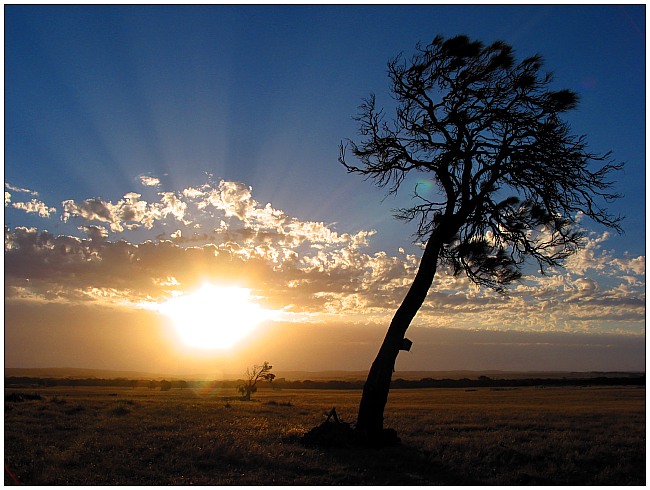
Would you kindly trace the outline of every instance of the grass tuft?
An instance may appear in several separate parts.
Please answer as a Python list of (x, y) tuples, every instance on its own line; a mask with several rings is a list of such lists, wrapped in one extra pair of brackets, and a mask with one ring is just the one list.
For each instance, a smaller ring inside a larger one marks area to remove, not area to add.
[(131, 413), (131, 409), (126, 406), (128, 404), (123, 401), (118, 401), (115, 407), (110, 410), (110, 414), (117, 416), (123, 416), (128, 414)]

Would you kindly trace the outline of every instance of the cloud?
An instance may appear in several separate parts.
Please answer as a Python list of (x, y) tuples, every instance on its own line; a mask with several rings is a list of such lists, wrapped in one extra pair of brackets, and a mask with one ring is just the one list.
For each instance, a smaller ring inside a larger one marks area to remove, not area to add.
[(115, 207), (109, 202), (105, 202), (100, 199), (91, 198), (85, 200), (81, 203), (77, 203), (73, 200), (66, 200), (62, 202), (63, 210), (63, 216), (62, 220), (66, 222), (73, 217), (78, 217), (88, 221), (97, 221), (109, 223), (113, 231), (122, 231), (123, 229), (119, 224), (117, 217), (114, 212)]
[(187, 204), (178, 196), (172, 192), (162, 192), (158, 194), (161, 196), (161, 206), (156, 208), (161, 217), (165, 217), (171, 215), (178, 221), (188, 224), (190, 221), (184, 219), (187, 207)]
[(204, 185), (199, 188), (189, 188), (184, 190), (183, 195), (197, 200), (197, 206), (199, 210), (205, 209), (211, 207), (224, 212), (226, 217), (236, 216), (240, 221), (247, 221), (248, 213), (258, 204), (252, 199), (251, 188), (241, 183), (232, 182), (221, 180), (215, 189), (209, 184)]
[(612, 259), (609, 254), (600, 250), (603, 243), (611, 237), (607, 231), (599, 235), (592, 232), (587, 236), (583, 247), (567, 259), (566, 263), (566, 267), (577, 273), (583, 274), (590, 270), (600, 271), (604, 270)]
[[(12, 202), (12, 194), (5, 190), (4, 197), (5, 207), (11, 205), (14, 209), (18, 209), (28, 213), (38, 214), (41, 218), (49, 218), (51, 215), (56, 213), (56, 208), (48, 206), (43, 202), (34, 198), (29, 201), (25, 202), (22, 201)], [(21, 194), (28, 194), (32, 196), (38, 196), (38, 192), (27, 189), (14, 186), (8, 183), (5, 183), (5, 188), (13, 192)]]
[[(34, 213), (38, 214), (41, 218), (49, 218), (51, 214), (56, 213), (56, 208), (52, 207), (49, 207), (44, 203), (33, 198), (30, 202), (15, 202), (11, 204), (13, 208), (22, 210), (28, 213)], [(7, 202), (7, 197), (5, 192), (5, 202)]]
[(102, 241), (108, 237), (108, 231), (104, 227), (91, 225), (89, 226), (79, 226), (78, 229), (85, 232), (89, 237), (93, 241), (97, 242)]
[(155, 177), (144, 175), (138, 177), (138, 179), (143, 186), (152, 187), (157, 187), (161, 185), (160, 179), (159, 179)]
[(5, 182), (5, 188), (18, 193), (26, 193), (36, 197), (39, 195), (38, 192), (34, 191), (28, 189), (15, 186)]
[[(291, 313), (387, 323), (409, 289), (419, 263), (419, 257), (401, 250), (394, 256), (385, 251), (368, 251), (377, 232), (369, 230), (342, 233), (325, 222), (299, 220), (267, 203), (263, 205), (254, 199), (251, 186), (222, 180), (174, 191), (160, 190), (157, 203), (144, 200), (139, 192), (128, 192), (115, 202), (96, 198), (63, 201), (62, 222), (83, 221), (77, 228), (84, 236), (59, 235), (24, 227), (5, 230), (5, 294), (7, 299), (30, 298), (44, 301), (95, 302), (122, 304), (160, 301), (177, 291), (188, 289), (206, 280), (244, 284), (258, 292), (265, 305)], [(607, 235), (590, 233), (584, 249), (567, 261), (566, 269), (552, 268), (544, 275), (529, 273), (504, 296), (485, 289), (477, 289), (465, 278), (441, 267), (425, 302), (415, 319), (415, 324), (431, 327), (463, 327), (498, 329), (569, 330), (601, 332), (617, 329), (639, 333), (645, 328), (645, 257), (616, 256), (603, 248)], [(155, 237), (145, 234), (156, 226)], [(117, 240), (112, 234), (120, 232), (123, 238)]]
[(140, 199), (141, 193), (130, 192), (115, 203), (97, 198), (84, 199), (81, 203), (73, 200), (62, 201), (63, 210), (62, 221), (67, 223), (70, 219), (77, 218), (90, 222), (96, 221), (108, 224), (112, 232), (122, 232), (125, 228), (131, 230), (144, 226), (147, 230), (153, 228), (155, 224), (170, 215), (180, 222), (187, 224), (190, 222), (184, 219), (186, 206), (173, 192), (160, 192), (161, 199), (159, 203), (150, 203)]
[(640, 276), (645, 276), (645, 256), (640, 256), (633, 258), (627, 256), (627, 255), (623, 258), (614, 258), (611, 262), (614, 266), (623, 271)]

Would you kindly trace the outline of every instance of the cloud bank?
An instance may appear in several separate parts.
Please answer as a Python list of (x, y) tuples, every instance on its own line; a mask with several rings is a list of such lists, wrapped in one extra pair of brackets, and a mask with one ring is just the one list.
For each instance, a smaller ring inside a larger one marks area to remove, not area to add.
[[(386, 323), (405, 295), (416, 270), (420, 258), (401, 249), (395, 255), (385, 251), (370, 252), (370, 245), (378, 233), (374, 229), (341, 233), (330, 223), (301, 220), (253, 197), (253, 189), (242, 183), (222, 180), (176, 190), (162, 190), (160, 180), (150, 176), (139, 177), (142, 192), (129, 192), (113, 201), (95, 197), (63, 200), (58, 217), (55, 208), (35, 200), (14, 202), (9, 191), (38, 194), (6, 184), (5, 204), (48, 220), (57, 219), (75, 233), (55, 235), (44, 229), (22, 226), (5, 229), (5, 301), (18, 301), (107, 304), (133, 308), (165, 300), (175, 293), (191, 289), (206, 281), (241, 284), (253, 289), (264, 305), (302, 319)], [(531, 272), (505, 296), (473, 287), (467, 280), (440, 270), (427, 300), (416, 319), (416, 325), (431, 327), (617, 333), (638, 334), (644, 332), (645, 308), (645, 257), (616, 256), (602, 247), (608, 234), (590, 233), (585, 248), (568, 260), (565, 269), (550, 270), (543, 276)]]

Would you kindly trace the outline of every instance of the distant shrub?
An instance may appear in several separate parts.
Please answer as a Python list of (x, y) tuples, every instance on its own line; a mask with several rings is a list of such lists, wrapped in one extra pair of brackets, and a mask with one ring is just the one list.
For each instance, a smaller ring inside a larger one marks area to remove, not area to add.
[(278, 402), (274, 400), (268, 400), (270, 401), (266, 402), (266, 405), (277, 406), (284, 406), (289, 407), (293, 406), (291, 402), (290, 401), (286, 402)]
[(30, 393), (32, 394), (24, 393), (18, 393), (14, 392), (8, 395), (5, 395), (5, 402), (20, 402), (36, 400), (41, 400), (44, 398), (40, 394), (36, 393)]

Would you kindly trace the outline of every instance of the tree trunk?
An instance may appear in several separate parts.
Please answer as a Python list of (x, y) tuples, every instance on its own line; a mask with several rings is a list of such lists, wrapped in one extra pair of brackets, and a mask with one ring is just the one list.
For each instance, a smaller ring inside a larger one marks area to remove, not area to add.
[(395, 314), (379, 351), (371, 367), (363, 389), (362, 399), (360, 403), (356, 428), (361, 434), (371, 439), (381, 438), (383, 427), (384, 411), (388, 396), (394, 365), (406, 332), (411, 322), (422, 305), (435, 276), (439, 252), (443, 243), (441, 238), (435, 234), (429, 238), (415, 278), (406, 296)]

